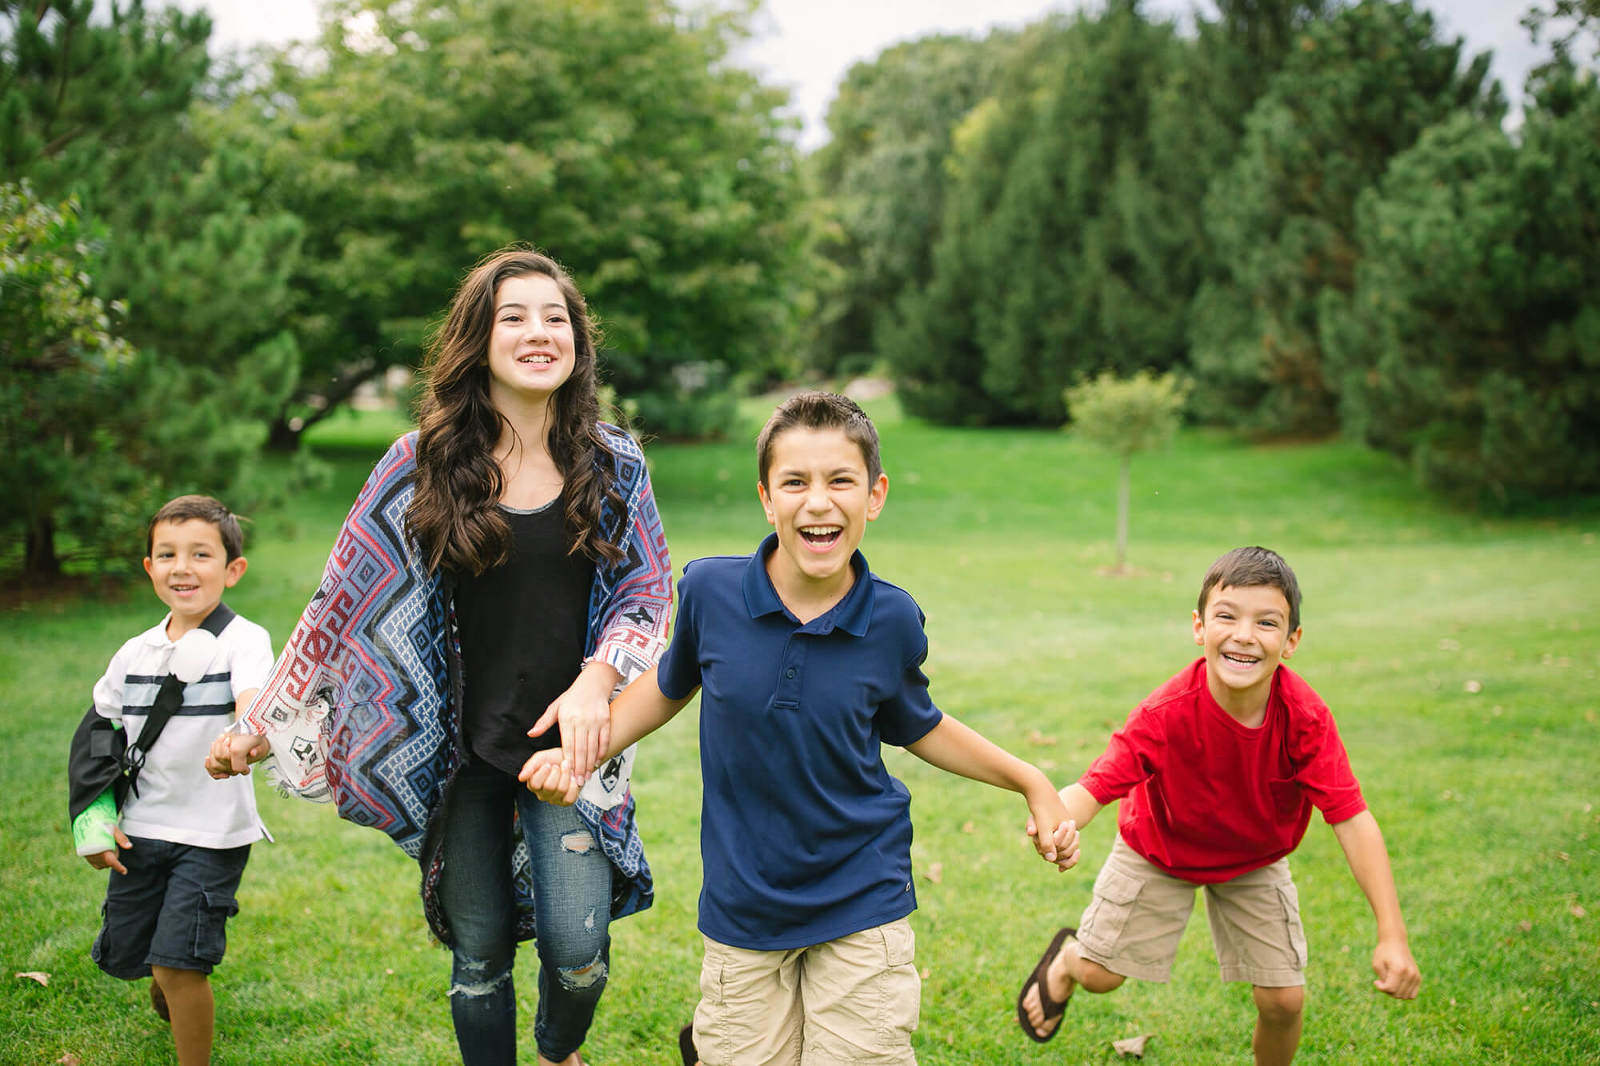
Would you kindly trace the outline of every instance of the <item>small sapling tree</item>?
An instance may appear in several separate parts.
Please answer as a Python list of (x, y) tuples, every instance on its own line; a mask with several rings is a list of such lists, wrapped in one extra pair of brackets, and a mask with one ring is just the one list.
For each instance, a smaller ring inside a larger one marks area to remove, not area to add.
[(1115, 573), (1126, 572), (1131, 457), (1137, 452), (1150, 450), (1165, 444), (1177, 430), (1188, 389), (1172, 372), (1156, 376), (1145, 370), (1125, 379), (1106, 371), (1091, 380), (1064, 390), (1063, 397), (1071, 420), (1070, 429), (1084, 438), (1120, 456)]

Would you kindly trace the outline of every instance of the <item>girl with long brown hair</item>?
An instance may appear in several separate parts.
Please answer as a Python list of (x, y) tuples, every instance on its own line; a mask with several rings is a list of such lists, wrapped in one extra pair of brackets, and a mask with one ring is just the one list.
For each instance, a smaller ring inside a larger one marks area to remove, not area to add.
[[(537, 934), (540, 1000), (534, 1029), (540, 1066), (575, 1065), (610, 970), (608, 920), (650, 905), (651, 881), (632, 821), (631, 753), (599, 765), (609, 739), (608, 700), (619, 685), (650, 668), (662, 651), (671, 594), (668, 556), (641, 452), (630, 436), (598, 418), (595, 331), (582, 296), (560, 265), (532, 249), (513, 246), (484, 259), (462, 282), (429, 352), (418, 431), (399, 440), (375, 470), (345, 524), (320, 588), (244, 723), (253, 736), (219, 738), (207, 763), (215, 776), (237, 773), (271, 750), (288, 790), (337, 801), (344, 816), (383, 828), (422, 863), (424, 908), (435, 935), (453, 950), (451, 1003), (458, 1044), (466, 1066), (515, 1063), (516, 1024), (512, 969), (517, 942)], [(586, 784), (573, 808), (540, 802), (515, 777), (532, 752), (557, 746)]]

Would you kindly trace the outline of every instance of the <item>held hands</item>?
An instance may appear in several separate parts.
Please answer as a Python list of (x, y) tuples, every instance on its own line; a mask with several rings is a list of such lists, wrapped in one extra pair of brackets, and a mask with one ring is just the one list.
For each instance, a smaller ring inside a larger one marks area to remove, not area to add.
[[(120, 850), (109, 850), (96, 854), (84, 856), (89, 865), (96, 869), (111, 869), (120, 874), (126, 875), (127, 871), (120, 859)], [(118, 849), (132, 849), (132, 844), (119, 826), (111, 826)]]
[[(1058, 793), (1051, 789), (1044, 794), (1028, 797), (1030, 816), (1026, 825), (1026, 831), (1038, 854), (1047, 861), (1055, 863), (1059, 872), (1064, 872), (1076, 865), (1079, 859), (1079, 836), (1075, 822), (1071, 819)], [(1054, 826), (1053, 830), (1041, 833), (1039, 827)]]
[(559, 723), (562, 761), (580, 787), (605, 758), (610, 740), (610, 717), (609, 700), (616, 676), (615, 670), (600, 663), (593, 663), (582, 672), (571, 686), (550, 704), (528, 733), (532, 738), (544, 734), (551, 726)]
[(212, 778), (220, 780), (239, 775), (249, 775), (249, 765), (264, 759), (271, 751), (271, 744), (264, 736), (249, 734), (223, 733), (214, 739), (205, 760), (205, 769)]
[(568, 807), (576, 801), (581, 785), (561, 750), (552, 748), (537, 752), (527, 760), (518, 776), (540, 801)]
[(1419, 993), (1421, 981), (1420, 970), (1405, 941), (1380, 941), (1374, 951), (1372, 959), (1372, 969), (1377, 976), (1373, 983), (1376, 989), (1398, 999), (1415, 999)]

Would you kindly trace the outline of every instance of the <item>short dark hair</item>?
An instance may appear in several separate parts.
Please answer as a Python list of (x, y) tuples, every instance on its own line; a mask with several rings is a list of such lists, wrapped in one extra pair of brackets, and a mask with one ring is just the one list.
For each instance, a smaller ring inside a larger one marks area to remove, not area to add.
[(878, 434), (869, 417), (855, 402), (842, 395), (819, 391), (808, 391), (797, 394), (779, 405), (760, 432), (757, 442), (758, 473), (761, 484), (766, 487), (774, 440), (784, 431), (798, 427), (815, 429), (838, 428), (861, 450), (870, 482), (875, 482), (882, 473)]
[(236, 516), (221, 502), (210, 496), (191, 494), (175, 498), (161, 507), (151, 519), (147, 528), (146, 557), (152, 555), (154, 528), (162, 522), (180, 523), (191, 520), (204, 520), (217, 528), (229, 563), (242, 554), (243, 538), (241, 526)]
[(1211, 590), (1215, 588), (1232, 587), (1266, 586), (1276, 588), (1284, 595), (1289, 607), (1288, 627), (1291, 632), (1299, 628), (1301, 595), (1294, 572), (1280, 555), (1262, 546), (1236, 548), (1217, 559), (1207, 571), (1200, 590), (1197, 609), (1203, 618)]

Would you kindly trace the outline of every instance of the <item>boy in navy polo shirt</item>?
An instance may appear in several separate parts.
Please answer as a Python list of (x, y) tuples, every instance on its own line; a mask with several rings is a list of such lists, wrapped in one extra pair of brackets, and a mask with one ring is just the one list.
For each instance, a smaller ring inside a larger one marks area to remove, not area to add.
[[(701, 837), (705, 877), (698, 911), (705, 952), (692, 1040), (706, 1066), (841, 1062), (910, 1063), (921, 992), (908, 916), (915, 907), (910, 858), (909, 794), (882, 764), (880, 744), (900, 745), (937, 767), (1023, 794), (1035, 824), (1054, 828), (1037, 839), (1039, 853), (1064, 871), (1077, 860), (1077, 833), (1045, 775), (941, 712), (929, 698), (923, 616), (909, 594), (873, 575), (856, 546), (884, 505), (888, 487), (872, 422), (844, 396), (807, 392), (781, 404), (758, 437), (759, 497), (774, 531), (751, 556), (705, 558), (685, 567), (674, 637), (658, 668), (634, 681), (613, 704), (607, 757), (667, 722), (701, 690), (700, 743), (704, 790)], [(571, 802), (591, 767), (568, 767), (555, 748), (532, 757), (520, 776), (543, 800)]]

